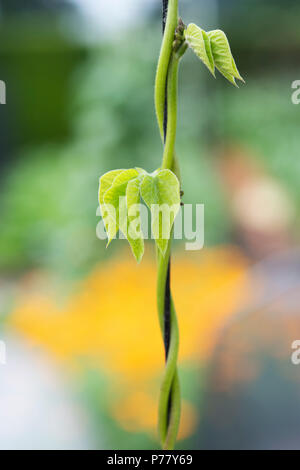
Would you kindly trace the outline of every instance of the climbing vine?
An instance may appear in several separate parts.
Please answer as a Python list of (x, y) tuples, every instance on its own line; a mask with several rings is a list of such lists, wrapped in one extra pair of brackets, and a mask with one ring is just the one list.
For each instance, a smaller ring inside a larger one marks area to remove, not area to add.
[(207, 32), (193, 23), (186, 26), (178, 15), (178, 0), (163, 0), (163, 37), (157, 69), (155, 84), (155, 106), (158, 125), (163, 145), (163, 154), (161, 166), (150, 173), (140, 168), (112, 170), (100, 177), (99, 202), (109, 244), (119, 230), (126, 236), (136, 260), (140, 262), (144, 253), (144, 240), (141, 221), (141, 200), (149, 208), (151, 216), (151, 228), (157, 249), (157, 306), (160, 326), (164, 342), (166, 363), (160, 392), (158, 416), (158, 431), (162, 449), (174, 449), (180, 420), (180, 390), (177, 366), (179, 343), (179, 332), (175, 308), (170, 288), (170, 259), (173, 224), (180, 207), (182, 195), (178, 159), (175, 152), (177, 121), (177, 112), (178, 74), (179, 64), (187, 49), (191, 49), (203, 63), (214, 77), (216, 69), (231, 83), (237, 87), (236, 80), (243, 80), (237, 68), (225, 33), (218, 29)]

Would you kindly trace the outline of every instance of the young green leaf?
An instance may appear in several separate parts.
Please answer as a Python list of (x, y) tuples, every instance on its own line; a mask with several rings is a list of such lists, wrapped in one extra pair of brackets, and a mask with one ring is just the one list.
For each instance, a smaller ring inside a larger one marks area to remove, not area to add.
[(206, 66), (212, 74), (215, 77), (215, 68), (214, 61), (209, 38), (206, 32), (196, 25), (192, 23), (188, 25), (188, 26), (185, 32), (185, 38), (188, 45)]
[(243, 79), (239, 73), (232, 55), (229, 43), (226, 36), (224, 32), (220, 30), (214, 30), (207, 33), (210, 40), (211, 48), (215, 65), (218, 70), (223, 74), (223, 76), (236, 86), (235, 78), (244, 82)]
[(141, 229), (140, 206), (140, 185), (141, 181), (139, 177), (129, 181), (126, 189), (126, 193), (127, 219), (127, 228), (126, 233), (127, 239), (130, 244), (133, 253), (138, 263), (141, 261), (144, 251), (144, 244), (143, 235)]
[(118, 170), (113, 170), (106, 173), (100, 177), (99, 194), (99, 200), (100, 206), (104, 204), (104, 200), (103, 200), (105, 192), (109, 189), (113, 182), (116, 176), (120, 174), (120, 173), (125, 170), (121, 169), (116, 169)]
[(127, 170), (122, 170), (113, 180), (112, 184), (106, 191), (103, 196), (103, 201), (106, 211), (108, 215), (107, 220), (105, 224), (108, 237), (108, 241), (107, 246), (115, 236), (121, 226), (125, 227), (124, 226), (126, 219), (126, 203), (125, 198), (126, 194), (126, 190), (128, 182), (138, 176), (138, 171), (135, 169), (131, 169)]
[[(109, 231), (109, 225), (113, 223), (113, 221), (110, 221), (110, 217), (108, 212), (105, 207), (104, 200), (104, 195), (108, 189), (112, 186), (114, 179), (123, 171), (125, 170), (121, 169), (116, 169), (118, 170), (113, 170), (108, 172), (101, 176), (100, 180), (99, 189), (99, 202), (102, 215), (102, 217), (105, 227), (107, 234)], [(112, 237), (113, 238), (114, 234)]]
[(141, 195), (151, 212), (151, 222), (152, 232), (158, 247), (162, 254), (165, 255), (174, 220), (180, 207), (180, 187), (178, 179), (173, 172), (167, 169), (165, 170), (161, 170), (152, 175), (146, 175), (141, 184)]

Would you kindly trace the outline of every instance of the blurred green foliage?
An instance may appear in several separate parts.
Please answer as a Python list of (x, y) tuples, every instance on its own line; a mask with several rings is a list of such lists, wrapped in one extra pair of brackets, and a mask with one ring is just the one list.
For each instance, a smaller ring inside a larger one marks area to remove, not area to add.
[[(23, 152), (17, 162), (10, 170), (1, 189), (1, 199), (0, 268), (13, 270), (33, 266), (46, 266), (69, 273), (85, 270), (104, 255), (104, 244), (95, 237), (98, 181), (99, 176), (111, 168), (140, 166), (152, 170), (158, 167), (161, 157), (162, 148), (156, 125), (153, 102), (153, 84), (157, 54), (159, 45), (158, 34), (150, 30), (136, 32), (134, 39), (106, 45), (91, 52), (88, 61), (74, 73), (69, 114), (73, 136), (64, 145), (50, 144), (34, 148)], [(225, 217), (222, 208), (222, 198), (209, 160), (205, 156), (204, 121), (203, 112), (199, 112), (199, 102), (202, 108), (208, 106), (207, 99), (201, 96), (201, 77), (199, 72), (199, 83), (195, 83), (187, 71), (182, 104), (183, 110), (180, 115), (182, 129), (179, 135), (179, 150), (181, 154), (185, 195), (185, 202), (205, 202), (207, 210), (208, 241), (222, 240), (226, 229)]]
[(265, 75), (261, 77), (249, 77), (248, 81), (249, 85), (241, 90), (241, 97), (236, 94), (224, 93), (220, 96), (220, 109), (222, 117), (222, 130), (223, 138), (230, 142), (239, 142), (252, 152), (252, 157), (257, 159), (264, 170), (278, 180), (283, 186), (292, 199), (299, 213), (300, 207), (299, 178), (300, 170), (300, 161), (298, 157), (300, 148), (299, 133), (299, 106), (292, 104), (291, 99), (292, 90), (289, 75), (283, 74), (277, 77)]
[(70, 123), (67, 117), (67, 109), (70, 96), (69, 89), (70, 77), (74, 69), (84, 58), (86, 54), (85, 48), (75, 43), (62, 29), (57, 18), (48, 15), (35, 13), (32, 17), (23, 15), (9, 17), (0, 24), (0, 47), (1, 79), (7, 83), (7, 102), (5, 109), (1, 109), (0, 122), (6, 129), (6, 133), (0, 131), (11, 153), (16, 153), (16, 149), (25, 146), (31, 146), (43, 143), (50, 140), (62, 141), (70, 135)]
[[(106, 252), (104, 242), (97, 240), (95, 233), (98, 220), (96, 216), (98, 181), (101, 174), (113, 168), (143, 167), (150, 171), (158, 167), (162, 150), (155, 118), (153, 100), (153, 85), (161, 32), (157, 23), (124, 34), (113, 42), (104, 42), (85, 51), (79, 46), (79, 57), (74, 47), (67, 47), (62, 55), (52, 53), (56, 48), (42, 49), (42, 63), (37, 56), (28, 62), (28, 51), (40, 47), (34, 40), (35, 34), (24, 33), (28, 45), (16, 52), (6, 49), (7, 61), (19, 73), (13, 78), (20, 83), (20, 99), (16, 108), (20, 125), (16, 132), (24, 132), (28, 138), (43, 129), (48, 129), (41, 139), (46, 144), (23, 147), (2, 180), (0, 198), (0, 270), (14, 271), (33, 266), (45, 266), (67, 275), (85, 272), (103, 257), (113, 253), (115, 244)], [(232, 225), (222, 185), (215, 167), (214, 148), (225, 141), (238, 142), (254, 150), (264, 167), (286, 186), (299, 209), (300, 201), (298, 187), (299, 164), (297, 157), (299, 151), (297, 117), (298, 107), (291, 104), (291, 78), (284, 72), (270, 74), (253, 68), (253, 60), (247, 69), (248, 46), (241, 46), (237, 59), (242, 62), (241, 72), (248, 84), (238, 90), (232, 89), (217, 76), (217, 81), (212, 80), (204, 69), (197, 67), (197, 59), (188, 53), (180, 75), (179, 127), (177, 143), (182, 172), (184, 203), (205, 203), (205, 245), (230, 241)], [(64, 47), (57, 45), (57, 36), (54, 42), (60, 51)], [(17, 59), (12, 62), (12, 55), (17, 53)], [(85, 60), (81, 65), (79, 58), (84, 56)], [(68, 78), (72, 70), (72, 85)], [(64, 141), (59, 143), (60, 131)], [(49, 69), (56, 70), (49, 76)]]

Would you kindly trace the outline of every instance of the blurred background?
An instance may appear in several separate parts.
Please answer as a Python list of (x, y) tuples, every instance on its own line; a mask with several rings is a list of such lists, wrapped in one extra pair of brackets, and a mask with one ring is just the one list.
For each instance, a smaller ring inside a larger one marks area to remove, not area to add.
[[(0, 106), (0, 340), (6, 344), (6, 364), (0, 364), (0, 449), (158, 449), (156, 430), (158, 390), (163, 368), (163, 352), (155, 306), (155, 260), (153, 244), (149, 242), (143, 262), (137, 266), (125, 241), (114, 242), (107, 251), (104, 242), (96, 239), (98, 177), (112, 168), (139, 166), (151, 171), (159, 166), (162, 150), (155, 118), (153, 99), (155, 70), (161, 39), (161, 2), (157, 0), (25, 0), (0, 0), (0, 79), (6, 82), (6, 104)], [(257, 449), (300, 448), (300, 368), (291, 363), (291, 343), (300, 337), (300, 253), (299, 249), (300, 173), (299, 106), (292, 104), (292, 82), (300, 78), (300, 6), (298, 0), (180, 0), (180, 12), (185, 23), (195, 22), (206, 30), (221, 28), (227, 33), (239, 69), (247, 84), (235, 89), (218, 74), (215, 81), (192, 53), (186, 53), (180, 76), (179, 125), (177, 144), (182, 170), (184, 202), (205, 204), (205, 248), (199, 252), (187, 252), (180, 241), (174, 247), (172, 283), (181, 332), (180, 367), (183, 401), (178, 449)]]

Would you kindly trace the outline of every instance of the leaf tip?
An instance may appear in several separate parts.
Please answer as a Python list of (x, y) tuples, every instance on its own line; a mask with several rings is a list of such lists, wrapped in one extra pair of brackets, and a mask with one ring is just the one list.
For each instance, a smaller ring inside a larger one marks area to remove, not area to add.
[(137, 264), (140, 264), (143, 257), (143, 253), (137, 257), (136, 255), (135, 258), (137, 262)]
[(106, 250), (108, 248), (112, 240), (112, 238), (108, 238), (108, 240), (106, 244)]

